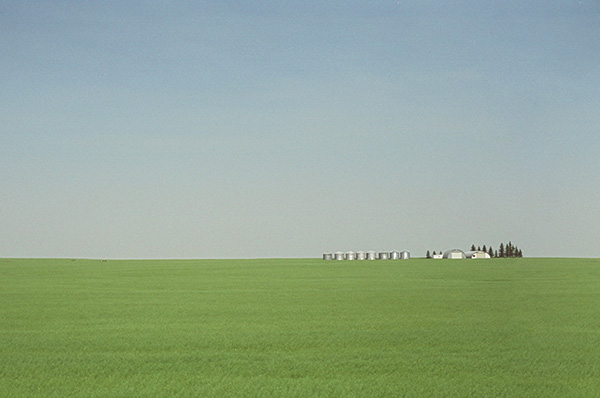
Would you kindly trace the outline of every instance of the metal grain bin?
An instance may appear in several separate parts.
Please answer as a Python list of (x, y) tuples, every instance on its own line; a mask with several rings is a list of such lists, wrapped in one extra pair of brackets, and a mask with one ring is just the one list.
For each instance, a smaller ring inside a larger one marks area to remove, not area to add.
[(356, 260), (366, 260), (366, 253), (363, 251), (357, 251), (356, 254)]
[(381, 260), (388, 260), (389, 258), (389, 252), (379, 252), (378, 258)]
[(337, 260), (344, 260), (344, 253), (342, 252), (335, 252), (334, 255), (334, 259)]
[(332, 253), (324, 253), (323, 256), (323, 260), (332, 260), (332, 257), (333, 259)]
[(398, 260), (400, 256), (400, 252), (396, 251), (391, 251), (390, 254), (390, 259), (393, 260)]
[(367, 260), (376, 260), (376, 252), (374, 251), (368, 251), (367, 254)]
[(410, 252), (405, 250), (400, 253), (400, 258), (404, 260), (406, 260), (410, 259)]
[(345, 253), (345, 259), (348, 260), (355, 260), (356, 258), (356, 253), (352, 251), (349, 251)]

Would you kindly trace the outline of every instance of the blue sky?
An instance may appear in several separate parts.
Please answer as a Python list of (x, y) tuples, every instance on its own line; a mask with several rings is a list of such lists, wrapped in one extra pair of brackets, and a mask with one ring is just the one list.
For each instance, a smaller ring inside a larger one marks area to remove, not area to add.
[(0, 204), (0, 257), (178, 258), (315, 257), (325, 251), (406, 249), (419, 256), (430, 250), (514, 241), (529, 256), (598, 256), (600, 198), (600, 4), (596, 1), (327, 1), (280, 2), (267, 0), (214, 2), (68, 2), (0, 1)]

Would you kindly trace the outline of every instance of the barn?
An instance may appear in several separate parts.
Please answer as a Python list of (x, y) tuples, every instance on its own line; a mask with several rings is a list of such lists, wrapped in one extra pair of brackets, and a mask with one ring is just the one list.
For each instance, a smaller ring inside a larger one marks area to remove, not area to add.
[(443, 257), (445, 259), (465, 259), (466, 257), (465, 253), (462, 250), (458, 249), (451, 249), (444, 252)]
[(492, 257), (487, 253), (483, 251), (469, 251), (465, 253), (466, 258), (473, 259), (488, 259)]

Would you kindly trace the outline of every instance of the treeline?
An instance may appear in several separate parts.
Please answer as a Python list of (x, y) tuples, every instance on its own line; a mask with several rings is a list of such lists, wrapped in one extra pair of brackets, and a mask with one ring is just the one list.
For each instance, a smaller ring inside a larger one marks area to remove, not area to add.
[[(506, 244), (501, 243), (498, 249), (494, 251), (494, 255), (491, 257), (506, 258), (510, 257), (515, 258), (522, 258), (523, 256), (522, 250), (515, 245), (513, 245), (511, 241)], [(491, 246), (489, 250), (491, 251)], [(474, 247), (474, 245), (471, 246)]]
[[(522, 250), (515, 245), (514, 246), (510, 240), (507, 244), (501, 243), (498, 248), (499, 249), (494, 250), (491, 246), (487, 247), (486, 245), (475, 247), (474, 243), (469, 250), (473, 251), (482, 251), (488, 253), (490, 257), (495, 258), (519, 258), (523, 257)], [(432, 258), (429, 249), (426, 254), (426, 258)], [(437, 254), (434, 250), (433, 255)], [(442, 250), (438, 253), (442, 254)]]

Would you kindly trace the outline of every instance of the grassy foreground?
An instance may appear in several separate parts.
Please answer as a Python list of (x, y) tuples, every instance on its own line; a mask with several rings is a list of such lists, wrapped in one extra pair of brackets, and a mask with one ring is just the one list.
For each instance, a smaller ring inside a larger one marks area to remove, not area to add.
[(573, 259), (411, 260), (407, 261), (329, 262), (314, 259), (129, 261), (0, 259), (0, 397), (279, 397), (283, 396), (376, 397), (597, 397), (600, 390), (600, 259)]

